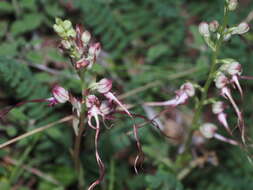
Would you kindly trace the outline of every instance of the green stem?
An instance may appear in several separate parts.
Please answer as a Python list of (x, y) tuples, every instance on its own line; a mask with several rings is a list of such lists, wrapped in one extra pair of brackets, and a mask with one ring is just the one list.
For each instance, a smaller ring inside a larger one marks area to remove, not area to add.
[(74, 158), (75, 168), (78, 175), (79, 175), (80, 169), (80, 160), (79, 156), (80, 152), (80, 148), (82, 137), (82, 135), (85, 129), (84, 124), (84, 118), (85, 120), (84, 115), (85, 117), (84, 111), (82, 111), (81, 114), (79, 121), (78, 132), (78, 134), (75, 139), (74, 152)]
[(82, 104), (80, 116), (79, 121), (78, 129), (78, 133), (75, 139), (74, 149), (74, 153), (73, 153), (75, 169), (78, 177), (78, 183), (79, 189), (80, 189), (84, 188), (82, 187), (84, 183), (83, 182), (82, 176), (80, 172), (81, 169), (80, 158), (79, 159), (81, 143), (83, 134), (85, 130), (85, 126), (84, 125), (86, 108), (83, 102), (85, 100), (85, 96), (84, 93), (83, 93), (86, 88), (86, 84), (84, 81), (84, 72), (80, 72), (82, 73), (78, 73), (81, 81), (82, 97)]
[(201, 116), (205, 101), (206, 101), (209, 89), (212, 82), (217, 69), (217, 66), (216, 61), (219, 55), (221, 46), (224, 38), (224, 32), (226, 28), (227, 24), (228, 15), (228, 11), (226, 7), (224, 13), (223, 23), (220, 29), (219, 33), (221, 34), (220, 38), (216, 41), (216, 46), (215, 51), (213, 51), (211, 63), (211, 66), (209, 74), (205, 84), (204, 85), (200, 100), (197, 106), (193, 119), (192, 124), (192, 128), (190, 134), (190, 138), (191, 140), (191, 136), (194, 130), (198, 129), (199, 125), (200, 116)]

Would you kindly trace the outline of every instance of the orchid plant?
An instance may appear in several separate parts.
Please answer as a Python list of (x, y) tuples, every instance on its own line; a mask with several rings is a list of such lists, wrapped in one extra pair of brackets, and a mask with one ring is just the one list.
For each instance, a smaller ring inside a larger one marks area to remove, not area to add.
[[(242, 113), (233, 97), (231, 87), (238, 90), (242, 98), (243, 96), (243, 91), (239, 81), (242, 78), (250, 78), (242, 75), (242, 66), (238, 61), (231, 58), (219, 58), (222, 46), (234, 35), (243, 35), (249, 31), (249, 26), (245, 21), (230, 28), (227, 23), (229, 14), (237, 8), (238, 4), (238, 0), (225, 0), (224, 17), (221, 24), (216, 20), (209, 23), (205, 22), (201, 22), (199, 25), (199, 32), (206, 44), (212, 52), (211, 64), (209, 74), (203, 87), (192, 82), (187, 82), (181, 86), (179, 90), (177, 90), (175, 98), (162, 102), (147, 102), (146, 106), (164, 106), (175, 107), (187, 103), (190, 98), (193, 97), (197, 99), (196, 107), (192, 123), (189, 134), (187, 143), (192, 142), (192, 136), (194, 131), (199, 130), (204, 137), (208, 139), (213, 138), (235, 145), (241, 145), (240, 143), (233, 139), (233, 133), (225, 112), (225, 109), (230, 102), (236, 114), (238, 120), (237, 125), (241, 132), (242, 145), (246, 143), (245, 134), (245, 126)], [(208, 104), (212, 104), (212, 112), (216, 115), (219, 122), (228, 132), (230, 136), (230, 139), (217, 133), (218, 127), (212, 123), (206, 123), (200, 118), (203, 111), (203, 107), (207, 106)], [(213, 81), (220, 96), (219, 98), (212, 97), (208, 97), (208, 92)], [(200, 94), (200, 99), (196, 94), (198, 90)]]
[[(60, 18), (56, 18), (56, 22), (53, 27), (55, 31), (61, 39), (59, 47), (66, 56), (70, 58), (72, 65), (79, 77), (81, 84), (81, 91), (82, 93), (81, 98), (76, 97), (69, 91), (59, 85), (55, 85), (52, 89), (52, 96), (48, 98), (25, 101), (12, 106), (7, 107), (0, 112), (0, 117), (2, 118), (11, 110), (16, 107), (21, 106), (27, 103), (38, 102), (47, 102), (49, 106), (54, 106), (58, 104), (62, 104), (69, 103), (72, 107), (72, 124), (75, 137), (76, 135), (73, 156), (76, 170), (78, 175), (80, 174), (80, 162), (79, 155), (82, 137), (86, 129), (86, 125), (95, 131), (95, 136), (94, 140), (95, 148), (95, 155), (100, 174), (98, 179), (89, 186), (88, 190), (92, 190), (96, 185), (100, 184), (104, 177), (105, 171), (105, 167), (98, 151), (98, 143), (101, 127), (101, 120), (104, 125), (106, 120), (114, 120), (114, 113), (122, 113), (128, 115), (133, 122), (133, 133), (136, 140), (139, 153), (135, 160), (135, 170), (137, 174), (137, 170), (136, 165), (140, 157), (141, 152), (141, 146), (138, 137), (137, 130), (137, 126), (135, 125), (133, 116), (126, 107), (114, 94), (112, 90), (112, 80), (104, 78), (98, 81), (89, 79), (86, 75), (89, 73), (93, 76), (92, 67), (96, 62), (101, 50), (100, 43), (93, 43), (91, 39), (91, 34), (80, 25), (78, 25), (74, 28), (70, 20), (61, 20)], [(121, 111), (117, 111), (117, 106), (120, 106)]]
[[(228, 41), (234, 35), (242, 35), (249, 31), (249, 25), (244, 22), (230, 28), (227, 23), (229, 14), (236, 9), (238, 4), (237, 0), (226, 0), (225, 4), (223, 21), (219, 24), (216, 20), (209, 23), (203, 22), (199, 24), (199, 32), (206, 44), (212, 52), (211, 64), (208, 77), (205, 82), (204, 86), (189, 81), (181, 85), (180, 89), (175, 92), (175, 97), (167, 101), (159, 102), (146, 102), (145, 106), (166, 106), (170, 108), (174, 108), (178, 106), (187, 104), (190, 99), (194, 97), (197, 101), (195, 107), (196, 107), (186, 145), (192, 144), (194, 131), (199, 131), (207, 139), (215, 138), (233, 145), (246, 145), (245, 132), (245, 126), (242, 112), (234, 99), (232, 92), (234, 92), (233, 88), (237, 90), (243, 98), (243, 90), (239, 81), (242, 78), (246, 79), (251, 77), (242, 76), (242, 66), (237, 60), (230, 58), (219, 58), (222, 45)], [(61, 39), (59, 47), (62, 51), (70, 60), (72, 65), (79, 77), (81, 85), (81, 93), (80, 97), (75, 97), (70, 91), (59, 85), (55, 85), (52, 90), (52, 96), (44, 99), (39, 99), (22, 102), (4, 109), (0, 113), (0, 118), (4, 117), (8, 112), (14, 108), (30, 102), (46, 102), (50, 106), (68, 103), (72, 108), (72, 123), (75, 140), (73, 151), (73, 156), (76, 170), (78, 175), (80, 172), (80, 162), (79, 155), (82, 137), (87, 126), (96, 131), (95, 132), (94, 142), (95, 146), (95, 155), (99, 170), (99, 178), (89, 186), (88, 190), (92, 190), (103, 180), (105, 172), (105, 167), (98, 150), (98, 141), (102, 125), (107, 120), (113, 120), (116, 113), (122, 113), (127, 115), (133, 121), (133, 132), (139, 153), (135, 160), (135, 170), (137, 174), (136, 165), (142, 153), (137, 131), (138, 127), (134, 122), (134, 118), (138, 114), (132, 114), (122, 102), (115, 95), (112, 90), (113, 81), (107, 78), (103, 78), (97, 81), (95, 75), (92, 71), (93, 65), (96, 64), (101, 48), (100, 43), (93, 42), (91, 34), (80, 25), (78, 25), (74, 28), (71, 21), (56, 18), (56, 22), (53, 27), (55, 31)], [(218, 128), (215, 124), (203, 121), (201, 116), (203, 112), (203, 107), (212, 104), (212, 111), (222, 127), (223, 126), (230, 136), (229, 138), (221, 135), (217, 132)], [(232, 105), (238, 120), (237, 125), (241, 132), (242, 144), (235, 139), (224, 109), (228, 107), (228, 103)], [(220, 98), (208, 97), (209, 88), (213, 82), (216, 87)], [(146, 121), (155, 125), (154, 118)], [(93, 75), (93, 79), (87, 78), (87, 74)], [(145, 120), (146, 117), (138, 115)], [(117, 106), (122, 110), (118, 111)], [(196, 96), (200, 93), (200, 97)]]

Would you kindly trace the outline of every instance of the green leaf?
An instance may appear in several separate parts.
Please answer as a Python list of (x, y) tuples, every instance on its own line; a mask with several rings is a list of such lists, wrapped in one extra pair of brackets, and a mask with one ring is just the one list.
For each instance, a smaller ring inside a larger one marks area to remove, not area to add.
[(11, 32), (14, 36), (16, 35), (20, 35), (20, 34), (34, 30), (42, 24), (44, 17), (42, 14), (34, 13), (29, 13), (31, 14), (26, 14), (23, 19), (15, 21), (12, 25), (11, 28)]
[(20, 0), (19, 5), (24, 9), (32, 10), (35, 11), (37, 7), (36, 4), (36, 0)]
[(18, 44), (14, 43), (11, 43), (7, 42), (5, 43), (1, 43), (0, 46), (0, 56), (4, 56), (11, 57), (15, 56), (17, 54), (17, 50)]
[(0, 1), (0, 15), (1, 13), (12, 12), (13, 10), (13, 8), (11, 4), (5, 1)]
[(0, 183), (0, 189), (3, 190), (10, 190), (11, 188), (11, 186), (7, 180), (2, 180)]
[(1, 21), (0, 24), (0, 38), (4, 36), (7, 30), (7, 25), (8, 27), (7, 22)]
[(54, 3), (55, 4), (47, 4), (45, 8), (45, 10), (49, 16), (50, 15), (52, 17), (62, 17), (64, 14), (63, 10), (60, 8), (58, 4)]
[(163, 55), (167, 53), (169, 50), (168, 46), (163, 44), (160, 44), (152, 47), (148, 50), (148, 54), (147, 57), (149, 61), (153, 61)]
[(52, 61), (57, 62), (66, 62), (66, 60), (62, 55), (57, 49), (50, 48), (48, 51), (47, 55)]
[(56, 171), (54, 173), (55, 178), (59, 180), (62, 184), (67, 185), (71, 184), (74, 181), (76, 177), (74, 170), (75, 169), (65, 166), (58, 166), (56, 169)]
[(42, 64), (43, 62), (43, 56), (41, 52), (37, 51), (31, 51), (26, 54), (26, 58), (33, 63), (38, 64)]

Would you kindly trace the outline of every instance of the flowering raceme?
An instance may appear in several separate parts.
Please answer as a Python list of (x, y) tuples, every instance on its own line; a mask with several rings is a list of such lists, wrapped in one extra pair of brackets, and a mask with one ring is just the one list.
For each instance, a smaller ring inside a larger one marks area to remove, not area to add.
[[(5, 116), (10, 110), (21, 105), (32, 102), (46, 102), (50, 106), (54, 106), (58, 104), (62, 104), (69, 103), (72, 107), (72, 113), (73, 119), (72, 124), (76, 138), (74, 153), (75, 166), (78, 173), (80, 169), (79, 158), (80, 144), (86, 122), (89, 127), (95, 130), (95, 136), (94, 140), (95, 148), (95, 155), (100, 174), (98, 179), (90, 185), (88, 189), (91, 190), (103, 180), (105, 168), (98, 150), (98, 143), (101, 127), (100, 121), (110, 120), (114, 119), (113, 115), (116, 113), (125, 113), (130, 117), (133, 123), (134, 136), (136, 140), (139, 153), (135, 161), (135, 170), (137, 173), (136, 165), (141, 153), (141, 146), (138, 138), (137, 127), (134, 123), (133, 117), (124, 104), (116, 97), (112, 91), (112, 80), (105, 78), (102, 79), (97, 82), (86, 80), (85, 73), (92, 69), (92, 66), (95, 64), (101, 50), (100, 43), (91, 43), (91, 34), (78, 24), (74, 30), (72, 23), (68, 20), (62, 20), (57, 18), (53, 27), (55, 31), (61, 39), (59, 48), (70, 58), (72, 66), (74, 67), (80, 79), (82, 85), (81, 90), (82, 94), (82, 98), (75, 97), (67, 90), (63, 86), (56, 85), (51, 89), (52, 96), (45, 99), (39, 99), (22, 102), (4, 109), (0, 113), (1, 118)], [(123, 112), (116, 111), (117, 106), (121, 107)]]
[[(242, 22), (234, 26), (229, 27), (225, 19), (222, 24), (216, 20), (209, 22), (201, 22), (198, 27), (200, 35), (202, 36), (205, 43), (210, 49), (212, 56), (209, 73), (202, 86), (191, 81), (184, 82), (175, 93), (174, 97), (166, 101), (145, 102), (144, 105), (149, 108), (152, 107), (165, 106), (167, 111), (174, 110), (185, 105), (191, 101), (195, 103), (191, 125), (187, 129), (187, 135), (183, 144), (186, 150), (193, 145), (195, 131), (204, 140), (216, 139), (237, 146), (246, 146), (244, 117), (234, 93), (239, 93), (242, 100), (244, 94), (243, 89), (240, 83), (240, 79), (250, 79), (252, 77), (242, 76), (243, 69), (239, 61), (232, 58), (219, 58), (221, 50), (223, 44), (227, 42), (235, 35), (243, 35), (250, 30), (249, 26), (246, 22)], [(72, 110), (72, 124), (75, 141), (73, 151), (73, 156), (76, 170), (78, 175), (80, 174), (80, 160), (79, 155), (82, 138), (87, 125), (94, 133), (95, 158), (99, 169), (99, 177), (87, 189), (91, 190), (101, 183), (105, 174), (105, 167), (99, 153), (98, 143), (101, 130), (106, 122), (114, 120), (116, 114), (124, 114), (133, 122), (133, 132), (138, 150), (138, 154), (135, 159), (134, 168), (137, 174), (136, 165), (142, 154), (142, 149), (139, 141), (137, 128), (140, 127), (135, 124), (134, 117), (139, 117), (153, 124), (154, 118), (148, 119), (144, 116), (131, 113), (125, 105), (118, 98), (113, 90), (113, 80), (101, 76), (97, 77), (92, 70), (98, 59), (101, 49), (100, 43), (93, 41), (91, 34), (80, 25), (73, 27), (72, 23), (68, 20), (62, 20), (57, 17), (53, 28), (60, 38), (59, 48), (70, 60), (71, 64), (79, 77), (81, 85), (80, 88), (80, 96), (75, 96), (70, 90), (58, 85), (53, 86), (50, 97), (26, 101), (8, 107), (0, 111), (0, 118), (2, 118), (12, 109), (23, 105), (27, 103), (46, 103), (52, 107), (61, 104), (65, 104), (71, 106)], [(236, 10), (238, 4), (238, 0), (225, 0), (224, 18), (232, 11)], [(217, 120), (217, 125), (201, 116), (206, 105), (211, 105), (211, 111)], [(236, 127), (232, 127), (232, 122), (228, 120), (228, 114), (229, 104), (232, 107), (237, 119)], [(239, 128), (241, 136), (242, 143), (236, 140), (232, 129)], [(209, 90), (213, 84), (218, 95), (210, 97)], [(227, 131), (229, 137), (221, 135), (218, 124)]]
[[(235, 145), (240, 145), (235, 140), (229, 139), (220, 135), (215, 132), (219, 129), (212, 123), (203, 124), (200, 118), (204, 106), (208, 104), (212, 104), (212, 112), (216, 115), (219, 122), (227, 131), (232, 137), (234, 137), (224, 109), (229, 107), (225, 101), (223, 102), (216, 98), (208, 97), (208, 91), (213, 81), (220, 95), (231, 104), (236, 114), (238, 120), (237, 125), (241, 132), (242, 141), (245, 145), (245, 126), (242, 112), (239, 108), (233, 96), (232, 88), (237, 89), (242, 98), (243, 96), (243, 90), (239, 81), (242, 78), (246, 79), (251, 77), (240, 76), (242, 75), (242, 66), (239, 62), (232, 58), (220, 59), (218, 58), (222, 45), (235, 35), (242, 35), (248, 32), (250, 28), (246, 22), (242, 22), (236, 26), (228, 27), (227, 22), (227, 18), (229, 13), (237, 8), (238, 2), (237, 0), (226, 0), (224, 12), (224, 22), (220, 24), (217, 20), (215, 20), (209, 23), (205, 22), (201, 22), (198, 27), (200, 35), (202, 36), (206, 44), (212, 50), (212, 58), (208, 77), (203, 87), (193, 83), (189, 82), (182, 85), (179, 90), (176, 91), (176, 96), (170, 100), (162, 102), (148, 102), (144, 105), (151, 106), (167, 106), (172, 108), (181, 105), (186, 104), (190, 97), (194, 97), (196, 101), (196, 109), (193, 118), (191, 129), (190, 131), (199, 130), (205, 138), (210, 138), (214, 137), (217, 139)], [(199, 91), (200, 95), (200, 98), (195, 95), (195, 91)], [(192, 138), (192, 132), (190, 132), (188, 139)]]

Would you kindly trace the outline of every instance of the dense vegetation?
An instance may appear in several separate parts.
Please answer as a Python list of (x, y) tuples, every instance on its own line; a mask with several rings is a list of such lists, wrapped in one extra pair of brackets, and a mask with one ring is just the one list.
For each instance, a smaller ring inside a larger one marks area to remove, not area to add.
[[(1, 81), (0, 102), (1, 108), (26, 100), (50, 97), (50, 90), (54, 84), (59, 83), (76, 94), (80, 94), (80, 83), (67, 58), (63, 56), (57, 48), (59, 40), (52, 28), (56, 17), (68, 18), (74, 23), (81, 23), (101, 42), (103, 51), (94, 70), (100, 76), (105, 76), (113, 79), (115, 88), (122, 101), (130, 104), (131, 112), (154, 116), (160, 109), (146, 109), (141, 104), (146, 101), (166, 100), (172, 97), (174, 92), (185, 80), (194, 80), (203, 84), (209, 67), (210, 53), (198, 31), (198, 24), (203, 20), (210, 21), (222, 18), (223, 1), (219, 0), (206, 1), (196, 0), (189, 1), (183, 0), (141, 0), (137, 1), (125, 0), (63, 0), (59, 1), (49, 0), (5, 0), (0, 2), (0, 75)], [(180, 148), (184, 141), (184, 134), (192, 117), (192, 111), (186, 105), (161, 115), (160, 121), (164, 127), (164, 132), (176, 139), (168, 139), (152, 125), (147, 125), (138, 130), (145, 155), (145, 159), (140, 167), (139, 174), (135, 174), (133, 167), (136, 154), (136, 148), (130, 121), (126, 117), (118, 116), (111, 129), (103, 129), (99, 145), (101, 154), (106, 166), (106, 178), (97, 189), (112, 190), (116, 189), (133, 190), (169, 190), (204, 190), (253, 190), (253, 167), (247, 159), (245, 152), (238, 147), (214, 140), (210, 140), (200, 147), (193, 147), (192, 151), (180, 154)], [(46, 190), (77, 189), (77, 182), (71, 152), (73, 145), (74, 134), (70, 122), (61, 124), (22, 140), (6, 148), (0, 150), (0, 190), (16, 189), (25, 190), (31, 189)], [(69, 115), (72, 109), (66, 105), (53, 107), (42, 104), (33, 103), (14, 109), (0, 122), (0, 144), (14, 137)], [(252, 75), (252, 49), (253, 35), (252, 31), (242, 37), (238, 36), (230, 40), (221, 53), (225, 57), (232, 57), (239, 60), (243, 66), (245, 75)], [(84, 185), (87, 186), (99, 175), (94, 154), (93, 132), (87, 129), (81, 151), (81, 159), (83, 170)], [(252, 137), (252, 82), (248, 81), (242, 83), (246, 93), (240, 106), (244, 108), (248, 137)], [(253, 4), (250, 0), (241, 0), (239, 9), (229, 17), (229, 25), (246, 19), (251, 25)], [(217, 121), (210, 112), (206, 111), (203, 117), (208, 121)], [(236, 118), (231, 117), (229, 121), (236, 123)], [(137, 122), (143, 122), (140, 118)]]

